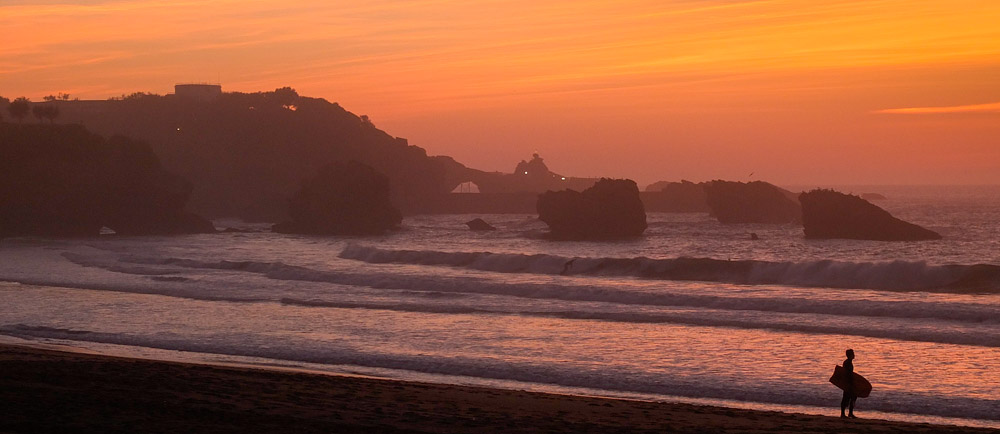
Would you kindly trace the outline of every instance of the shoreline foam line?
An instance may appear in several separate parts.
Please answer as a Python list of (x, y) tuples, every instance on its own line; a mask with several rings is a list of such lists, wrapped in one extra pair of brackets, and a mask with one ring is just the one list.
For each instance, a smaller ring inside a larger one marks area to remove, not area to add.
[[(0, 336), (0, 357), (0, 362), (6, 362), (11, 350), (23, 350), (33, 353), (35, 359), (38, 353), (51, 354), (55, 359), (80, 357), (127, 364), (130, 370), (136, 367), (136, 361), (177, 366), (188, 371), (184, 366), (215, 370), (215, 368), (257, 372), (266, 375), (273, 373), (295, 376), (302, 375), (326, 378), (381, 382), (421, 388), (449, 388), (472, 389), (492, 395), (498, 393), (525, 393), (560, 399), (583, 399), (601, 402), (629, 402), (640, 405), (695, 408), (700, 415), (704, 410), (739, 411), (754, 421), (773, 416), (787, 417), (806, 416), (832, 422), (837, 419), (827, 416), (836, 412), (836, 408), (768, 404), (728, 400), (621, 393), (581, 388), (561, 388), (529, 383), (507, 382), (507, 386), (491, 381), (475, 383), (475, 378), (455, 376), (425, 376), (415, 379), (407, 379), (408, 371), (384, 370), (380, 372), (357, 372), (365, 367), (339, 366), (318, 366), (307, 364), (301, 366), (273, 363), (257, 358), (236, 358), (224, 361), (192, 358), (192, 356), (217, 356), (213, 354), (180, 352), (151, 349), (144, 355), (129, 354), (127, 346), (105, 345), (97, 350), (72, 346), (70, 342), (44, 343)], [(864, 426), (850, 426), (851, 432), (866, 432), (857, 429), (873, 425), (914, 425), (913, 429), (929, 429), (923, 432), (939, 432), (934, 429), (952, 432), (983, 432), (979, 428), (1000, 429), (1000, 421), (994, 421), (871, 411), (865, 411), (866, 419), (861, 420)], [(815, 428), (815, 422), (809, 422), (806, 426)]]
[[(448, 360), (432, 359), (428, 365), (422, 357), (405, 357), (338, 350), (290, 354), (287, 349), (257, 349), (252, 352), (230, 348), (210, 347), (193, 343), (173, 343), (155, 342), (128, 336), (120, 339), (112, 336), (84, 335), (77, 336), (55, 333), (13, 337), (34, 337), (89, 347), (107, 345), (130, 348), (150, 349), (222, 357), (244, 357), (285, 361), (295, 364), (310, 364), (314, 366), (352, 366), (381, 371), (418, 373), (429, 378), (456, 377), (475, 379), (484, 383), (531, 384), (543, 390), (555, 388), (599, 390), (604, 396), (610, 393), (652, 396), (681, 396), (690, 399), (727, 400), (751, 402), (749, 398), (765, 396), (746, 388), (722, 388), (711, 386), (694, 389), (689, 388), (690, 377), (682, 380), (671, 379), (660, 376), (643, 378), (629, 377), (631, 381), (626, 384), (605, 375), (580, 377), (567, 375), (549, 367), (523, 363), (485, 364), (479, 359)], [(924, 415), (957, 419), (986, 420), (997, 415), (987, 409), (995, 408), (997, 401), (966, 398), (939, 398), (935, 412)], [(787, 390), (781, 395), (767, 395), (768, 400), (753, 400), (761, 405), (787, 406), (792, 405), (821, 406), (827, 402), (827, 395), (819, 396), (809, 390), (797, 390), (794, 394)], [(894, 413), (898, 407), (894, 403), (907, 401), (906, 394), (884, 395), (878, 402), (873, 401), (868, 404), (871, 410), (878, 410), (882, 406), (885, 413)]]

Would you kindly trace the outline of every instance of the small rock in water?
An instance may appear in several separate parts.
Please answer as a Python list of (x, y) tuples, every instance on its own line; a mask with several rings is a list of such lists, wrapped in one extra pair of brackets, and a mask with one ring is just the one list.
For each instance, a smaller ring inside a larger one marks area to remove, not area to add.
[(496, 228), (480, 218), (477, 218), (467, 222), (466, 223), (472, 231), (489, 231), (496, 230)]

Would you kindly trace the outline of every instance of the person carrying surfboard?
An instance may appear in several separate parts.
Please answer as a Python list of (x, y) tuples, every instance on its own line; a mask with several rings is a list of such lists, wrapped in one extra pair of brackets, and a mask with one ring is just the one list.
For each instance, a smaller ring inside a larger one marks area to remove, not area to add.
[[(853, 360), (855, 357), (853, 349), (846, 349), (846, 355), (847, 359), (843, 363), (844, 376), (846, 381), (845, 387), (843, 389), (843, 397), (841, 403), (841, 417), (856, 418), (853, 412), (857, 398), (853, 382), (854, 371)], [(849, 413), (845, 416), (845, 411), (849, 406)]]
[[(841, 417), (850, 418), (856, 418), (853, 412), (857, 398), (864, 398), (869, 397), (872, 391), (872, 384), (865, 378), (854, 370), (853, 360), (855, 357), (852, 349), (845, 350), (847, 358), (842, 365), (835, 366), (834, 372), (829, 381), (835, 386), (843, 390), (843, 397), (841, 403)], [(844, 413), (849, 408), (849, 414)]]

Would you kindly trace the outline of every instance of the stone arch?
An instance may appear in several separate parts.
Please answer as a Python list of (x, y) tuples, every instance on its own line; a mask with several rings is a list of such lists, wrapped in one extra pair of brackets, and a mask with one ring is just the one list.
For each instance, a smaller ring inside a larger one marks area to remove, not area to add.
[(480, 193), (481, 191), (479, 185), (474, 181), (470, 180), (468, 181), (464, 181), (457, 185), (450, 193)]

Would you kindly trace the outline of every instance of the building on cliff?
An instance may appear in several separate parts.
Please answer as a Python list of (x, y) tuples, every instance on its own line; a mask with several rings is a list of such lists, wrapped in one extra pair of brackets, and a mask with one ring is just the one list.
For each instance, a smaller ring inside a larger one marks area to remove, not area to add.
[(191, 101), (208, 102), (217, 100), (222, 94), (222, 89), (220, 84), (195, 83), (193, 84), (177, 84), (174, 86), (175, 94), (178, 98)]

